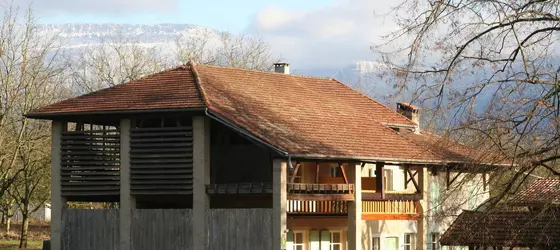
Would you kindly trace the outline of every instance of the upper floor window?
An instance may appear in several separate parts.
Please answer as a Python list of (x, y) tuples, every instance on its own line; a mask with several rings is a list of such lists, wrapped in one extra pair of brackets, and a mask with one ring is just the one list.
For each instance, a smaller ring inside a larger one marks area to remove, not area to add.
[[(304, 236), (303, 232), (294, 232), (294, 237), (293, 250), (305, 250)], [(291, 248), (290, 250), (292, 250)]]
[(440, 250), (439, 237), (440, 239), (440, 233), (431, 233), (431, 241), (432, 250)]
[(372, 249), (374, 250), (378, 250), (382, 249), (380, 247), (380, 237), (373, 237), (372, 240)]
[(330, 240), (331, 238), (330, 245), (330, 250), (342, 250), (342, 241), (341, 232), (330, 232)]
[(404, 234), (404, 250), (413, 250), (417, 248), (415, 248), (416, 240), (416, 234), (406, 233), (408, 234)]
[(341, 169), (339, 165), (332, 165), (330, 168), (330, 176), (333, 177), (343, 177)]

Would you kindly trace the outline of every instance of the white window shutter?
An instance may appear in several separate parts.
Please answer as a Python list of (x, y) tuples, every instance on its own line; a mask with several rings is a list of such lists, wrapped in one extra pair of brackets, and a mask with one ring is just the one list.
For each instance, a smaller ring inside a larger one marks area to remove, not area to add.
[(293, 231), (289, 231), (287, 234), (286, 248), (287, 250), (291, 250), (295, 249), (293, 247), (294, 239), (294, 235)]
[(320, 235), (319, 231), (315, 230), (311, 230), (313, 231), (310, 231), (310, 250), (321, 250), (320, 245)]
[(321, 231), (320, 234), (320, 239), (321, 243), (320, 244), (321, 250), (329, 250), (330, 248), (330, 240), (331, 242), (330, 236), (331, 236), (329, 231)]

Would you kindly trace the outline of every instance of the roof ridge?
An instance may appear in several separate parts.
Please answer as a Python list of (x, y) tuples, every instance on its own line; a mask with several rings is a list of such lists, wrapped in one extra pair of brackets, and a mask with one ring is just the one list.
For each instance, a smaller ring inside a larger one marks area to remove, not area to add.
[(338, 83), (352, 90), (374, 102), (380, 105), (390, 111), (393, 112), (399, 116), (404, 118), (409, 121), (413, 124), (416, 124), (413, 122), (407, 117), (401, 114), (390, 108), (384, 104), (365, 94), (352, 88), (349, 86), (336, 79), (328, 77), (327, 79), (329, 79)]
[(286, 76), (293, 77), (301, 78), (320, 79), (324, 80), (327, 79), (332, 79), (328, 77), (321, 77), (311, 76), (301, 75), (287, 74), (271, 71), (266, 71), (253, 69), (241, 68), (230, 66), (223, 66), (207, 64), (195, 64), (196, 66), (207, 67), (216, 68), (227, 69), (231, 69), (235, 70), (253, 72), (258, 73), (273, 74)]
[(197, 87), (199, 91), (203, 101), (205, 103), (206, 107), (210, 107), (210, 103), (207, 97), (206, 91), (202, 85), (200, 77), (198, 72), (196, 69), (197, 64), (192, 61), (189, 61), (187, 65), (189, 67), (190, 67), (192, 73), (195, 79), (194, 79), (195, 84)]

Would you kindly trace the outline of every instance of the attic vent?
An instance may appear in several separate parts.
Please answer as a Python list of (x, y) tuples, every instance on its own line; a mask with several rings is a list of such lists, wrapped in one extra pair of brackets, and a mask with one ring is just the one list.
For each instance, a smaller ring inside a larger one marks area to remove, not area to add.
[(396, 127), (390, 127), (391, 129), (397, 132), (400, 132), (400, 128)]

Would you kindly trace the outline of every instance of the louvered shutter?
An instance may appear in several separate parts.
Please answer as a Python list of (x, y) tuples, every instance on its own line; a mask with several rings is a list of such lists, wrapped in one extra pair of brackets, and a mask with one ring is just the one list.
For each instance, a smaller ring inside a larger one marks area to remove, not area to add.
[(310, 250), (321, 250), (320, 243), (320, 232), (316, 230), (312, 230), (311, 232), (310, 230)]
[(320, 234), (320, 242), (321, 250), (329, 250), (330, 248), (330, 240), (331, 242), (330, 236), (331, 236), (329, 231), (321, 231)]

